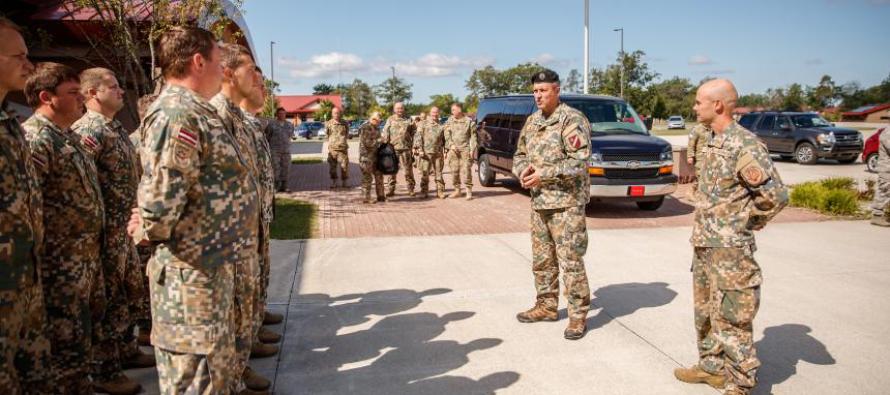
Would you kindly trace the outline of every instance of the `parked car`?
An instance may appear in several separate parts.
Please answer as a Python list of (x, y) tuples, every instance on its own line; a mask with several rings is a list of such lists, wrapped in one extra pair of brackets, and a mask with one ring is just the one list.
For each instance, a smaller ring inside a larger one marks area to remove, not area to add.
[(868, 171), (876, 173), (878, 156), (878, 152), (880, 145), (879, 141), (881, 134), (887, 130), (887, 127), (879, 128), (877, 132), (866, 140), (862, 154), (862, 159), (864, 163), (866, 163)]
[(770, 153), (777, 154), (787, 160), (793, 159), (802, 164), (815, 164), (819, 158), (835, 159), (844, 164), (855, 162), (863, 150), (863, 141), (862, 134), (856, 130), (837, 127), (815, 113), (766, 111), (768, 112), (755, 112), (744, 115), (739, 121), (740, 125), (753, 132), (759, 139), (765, 143)]
[(678, 116), (674, 115), (676, 116), (670, 116), (667, 121), (667, 127), (669, 130), (672, 129), (686, 129), (685, 122), (682, 116)]
[[(560, 95), (561, 101), (583, 113), (591, 123), (591, 155), (588, 161), (588, 172), (590, 176), (590, 195), (592, 200), (618, 199), (633, 201), (643, 210), (658, 210), (666, 197), (677, 189), (677, 176), (673, 174), (673, 157), (671, 145), (667, 141), (651, 135), (631, 106), (623, 100), (615, 97), (591, 95)], [(485, 98), (481, 100), (476, 116), (478, 130), (479, 148), (477, 155), (479, 180), (483, 186), (492, 186), (496, 180), (496, 173), (512, 177), (513, 157), (520, 132), (528, 116), (537, 111), (532, 95), (511, 95)]]
[(348, 134), (348, 138), (358, 137), (359, 135), (359, 129), (363, 124), (367, 122), (366, 120), (358, 119), (359, 120), (354, 120), (350, 122), (350, 124)]
[(323, 127), (323, 123), (319, 122), (302, 122), (295, 130), (295, 135), (300, 138), (309, 139), (314, 138)]

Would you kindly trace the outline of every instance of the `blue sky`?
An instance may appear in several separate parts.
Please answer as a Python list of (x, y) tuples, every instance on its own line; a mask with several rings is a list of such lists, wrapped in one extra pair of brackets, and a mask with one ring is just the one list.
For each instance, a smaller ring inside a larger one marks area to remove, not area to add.
[[(269, 41), (275, 41), (275, 79), (281, 83), (281, 94), (308, 94), (317, 82), (347, 83), (356, 78), (375, 85), (389, 76), (394, 65), (398, 75), (413, 84), (414, 102), (427, 102), (431, 94), (450, 93), (463, 97), (466, 93), (464, 84), (473, 69), (490, 64), (500, 69), (535, 60), (565, 76), (570, 69), (583, 69), (583, 0), (455, 0), (443, 1), (407, 0), (328, 0), (314, 1), (244, 0), (245, 17), (264, 72), (269, 73)], [(815, 86), (822, 74), (830, 74), (838, 84), (854, 81), (868, 87), (890, 76), (890, 0), (755, 0), (730, 2), (693, 0), (591, 0), (591, 66), (601, 67), (614, 61), (619, 50), (619, 38), (612, 28), (625, 28), (625, 51), (645, 50), (649, 66), (666, 78), (677, 76), (689, 78), (695, 83), (707, 75), (733, 79), (743, 94), (798, 82)]]

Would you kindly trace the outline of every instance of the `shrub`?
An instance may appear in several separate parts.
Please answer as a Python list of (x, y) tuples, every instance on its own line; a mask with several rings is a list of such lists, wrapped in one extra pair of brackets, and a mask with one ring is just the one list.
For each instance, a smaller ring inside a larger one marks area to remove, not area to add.
[(825, 214), (847, 216), (853, 216), (860, 213), (859, 200), (860, 194), (855, 185), (855, 181), (851, 178), (830, 178), (817, 182), (808, 182), (800, 184), (794, 187), (790, 196), (790, 202), (791, 206), (813, 209)]

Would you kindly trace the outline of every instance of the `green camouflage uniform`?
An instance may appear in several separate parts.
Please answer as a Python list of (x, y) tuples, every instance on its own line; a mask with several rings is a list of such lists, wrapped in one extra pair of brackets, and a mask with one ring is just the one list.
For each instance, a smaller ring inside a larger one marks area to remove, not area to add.
[(693, 159), (693, 162), (697, 169), (704, 158), (704, 149), (711, 135), (711, 130), (705, 126), (700, 124), (693, 127), (688, 136), (687, 159)]
[(760, 364), (754, 348), (752, 323), (759, 307), (760, 295), (761, 271), (753, 256), (756, 249), (753, 230), (760, 229), (787, 204), (788, 193), (770, 159), (767, 149), (752, 133), (734, 122), (722, 133), (714, 134), (704, 149), (704, 158), (695, 199), (695, 222), (691, 242), (694, 247), (693, 269), (693, 285), (695, 321), (701, 368), (709, 373), (727, 376), (727, 388), (747, 393), (756, 385), (756, 373)]
[(38, 181), (43, 191), (45, 238), (45, 245), (41, 271), (49, 327), (48, 334), (52, 348), (51, 363), (59, 388), (70, 388), (72, 393), (92, 393), (88, 379), (92, 342), (92, 325), (101, 320), (105, 309), (103, 269), (100, 254), (104, 225), (104, 208), (95, 165), (80, 142), (79, 136), (70, 130), (63, 130), (38, 112), (23, 124), (29, 141)]
[(332, 181), (338, 180), (337, 173), (338, 167), (340, 172), (340, 179), (345, 182), (348, 178), (348, 136), (349, 126), (344, 120), (336, 121), (332, 119), (326, 122), (325, 125), (327, 136), (329, 173)]
[(24, 132), (16, 120), (0, 108), (0, 394), (43, 393), (45, 388), (53, 388), (46, 381), (51, 379), (49, 359), (50, 343), (46, 335), (46, 313), (40, 275), (42, 265), (44, 229), (43, 224), (43, 202), (35, 168)]
[(383, 174), (376, 169), (377, 151), (381, 143), (381, 134), (379, 129), (370, 123), (365, 123), (360, 127), (359, 134), (360, 142), (359, 151), (360, 165), (362, 173), (362, 189), (363, 197), (369, 200), (371, 199), (371, 189), (372, 179), (375, 186), (377, 199), (384, 199)]
[[(415, 185), (415, 180), (413, 170), (413, 164), (414, 160), (412, 150), (413, 142), (416, 128), (412, 121), (406, 117), (400, 117), (393, 115), (388, 118), (382, 133), (382, 141), (392, 144), (398, 154), (399, 160), (400, 168), (404, 173), (408, 191), (413, 192)], [(386, 176), (387, 193), (394, 193), (396, 186), (396, 174)]]
[(541, 177), (542, 184), (530, 190), (532, 200), (531, 225), (533, 268), (538, 303), (555, 310), (558, 303), (558, 273), (562, 269), (569, 316), (573, 319), (585, 319), (590, 306), (590, 291), (583, 260), (588, 244), (585, 216), (585, 207), (589, 199), (589, 177), (587, 169), (587, 161), (590, 155), (590, 125), (583, 114), (563, 103), (559, 105), (549, 117), (545, 117), (540, 110), (529, 116), (519, 136), (512, 170), (517, 179), (528, 166), (533, 165)]
[[(148, 262), (155, 249), (155, 245), (149, 245), (143, 246), (137, 245), (136, 248), (138, 259), (137, 267), (143, 283), (142, 287), (144, 291), (141, 297), (134, 301), (135, 305), (134, 310), (131, 311), (134, 317), (134, 322), (142, 329), (150, 330), (151, 326), (151, 313), (149, 289), (149, 284), (147, 276), (147, 268)], [(143, 172), (143, 163), (140, 158), (141, 147), (144, 136), (142, 124), (134, 132), (130, 134), (130, 141), (134, 148), (137, 162), (137, 167), (138, 179), (141, 179)], [(138, 344), (135, 337), (128, 347), (128, 354), (138, 351)]]
[(138, 205), (143, 224), (134, 235), (134, 240), (154, 243), (157, 247), (148, 264), (152, 311), (152, 341), (156, 351), (161, 393), (226, 393), (234, 388), (241, 375), (236, 371), (234, 300), (235, 266), (244, 264), (246, 255), (255, 254), (259, 209), (257, 187), (236, 140), (227, 130), (214, 107), (194, 92), (181, 86), (167, 85), (148, 110), (144, 119), (144, 137), (141, 153), (144, 173), (138, 191)]
[(444, 126), (445, 132), (445, 147), (449, 152), (449, 165), (452, 175), (452, 182), (454, 190), (460, 190), (460, 186), (461, 178), (463, 178), (465, 187), (471, 190), (473, 183), (472, 164), (475, 159), (473, 155), (477, 147), (476, 128), (474, 123), (468, 116), (463, 116), (459, 118), (451, 117), (446, 121)]
[(286, 121), (281, 121), (274, 119), (267, 126), (266, 132), (272, 155), (275, 174), (275, 182), (278, 189), (286, 189), (291, 160), (290, 147), (292, 137), (294, 132), (294, 128), (292, 124)]
[(135, 149), (122, 125), (114, 119), (108, 119), (100, 113), (88, 110), (85, 115), (72, 126), (73, 131), (79, 134), (82, 145), (89, 156), (95, 163), (105, 209), (105, 225), (101, 256), (105, 285), (107, 307), (104, 319), (93, 326), (93, 350), (91, 376), (100, 381), (110, 381), (122, 373), (121, 360), (127, 354), (127, 332), (133, 322), (130, 311), (136, 311), (144, 293), (142, 276), (138, 270), (138, 257), (135, 246), (125, 230), (132, 210), (136, 205), (136, 191), (139, 180), (138, 160)]
[(878, 160), (876, 172), (878, 173), (875, 195), (872, 205), (872, 212), (874, 216), (881, 217), (887, 214), (887, 207), (890, 202), (890, 126), (879, 137)]
[[(264, 134), (265, 126), (264, 120), (248, 113), (244, 113), (246, 129), (253, 133), (255, 145), (257, 152), (257, 165), (259, 172), (258, 180), (260, 189), (261, 223), (259, 238), (260, 272), (259, 294), (257, 311), (261, 323), (265, 310), (271, 263), (270, 256), (270, 227), (273, 219), (275, 186), (272, 156), (270, 148)], [(253, 340), (257, 342), (258, 338)]]
[(420, 187), (421, 193), (427, 193), (429, 188), (429, 179), (430, 173), (434, 173), (437, 193), (443, 194), (445, 187), (444, 179), (442, 174), (444, 165), (444, 148), (445, 144), (444, 131), (444, 127), (438, 123), (438, 120), (430, 118), (430, 119), (420, 124), (415, 139), (415, 150), (420, 151), (420, 164), (421, 174)]

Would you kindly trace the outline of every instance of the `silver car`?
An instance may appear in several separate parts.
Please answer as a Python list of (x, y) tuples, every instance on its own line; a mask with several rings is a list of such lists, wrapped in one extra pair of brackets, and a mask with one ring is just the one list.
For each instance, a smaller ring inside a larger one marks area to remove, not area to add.
[(682, 116), (670, 116), (668, 119), (667, 124), (667, 128), (670, 129), (685, 129), (685, 122)]

